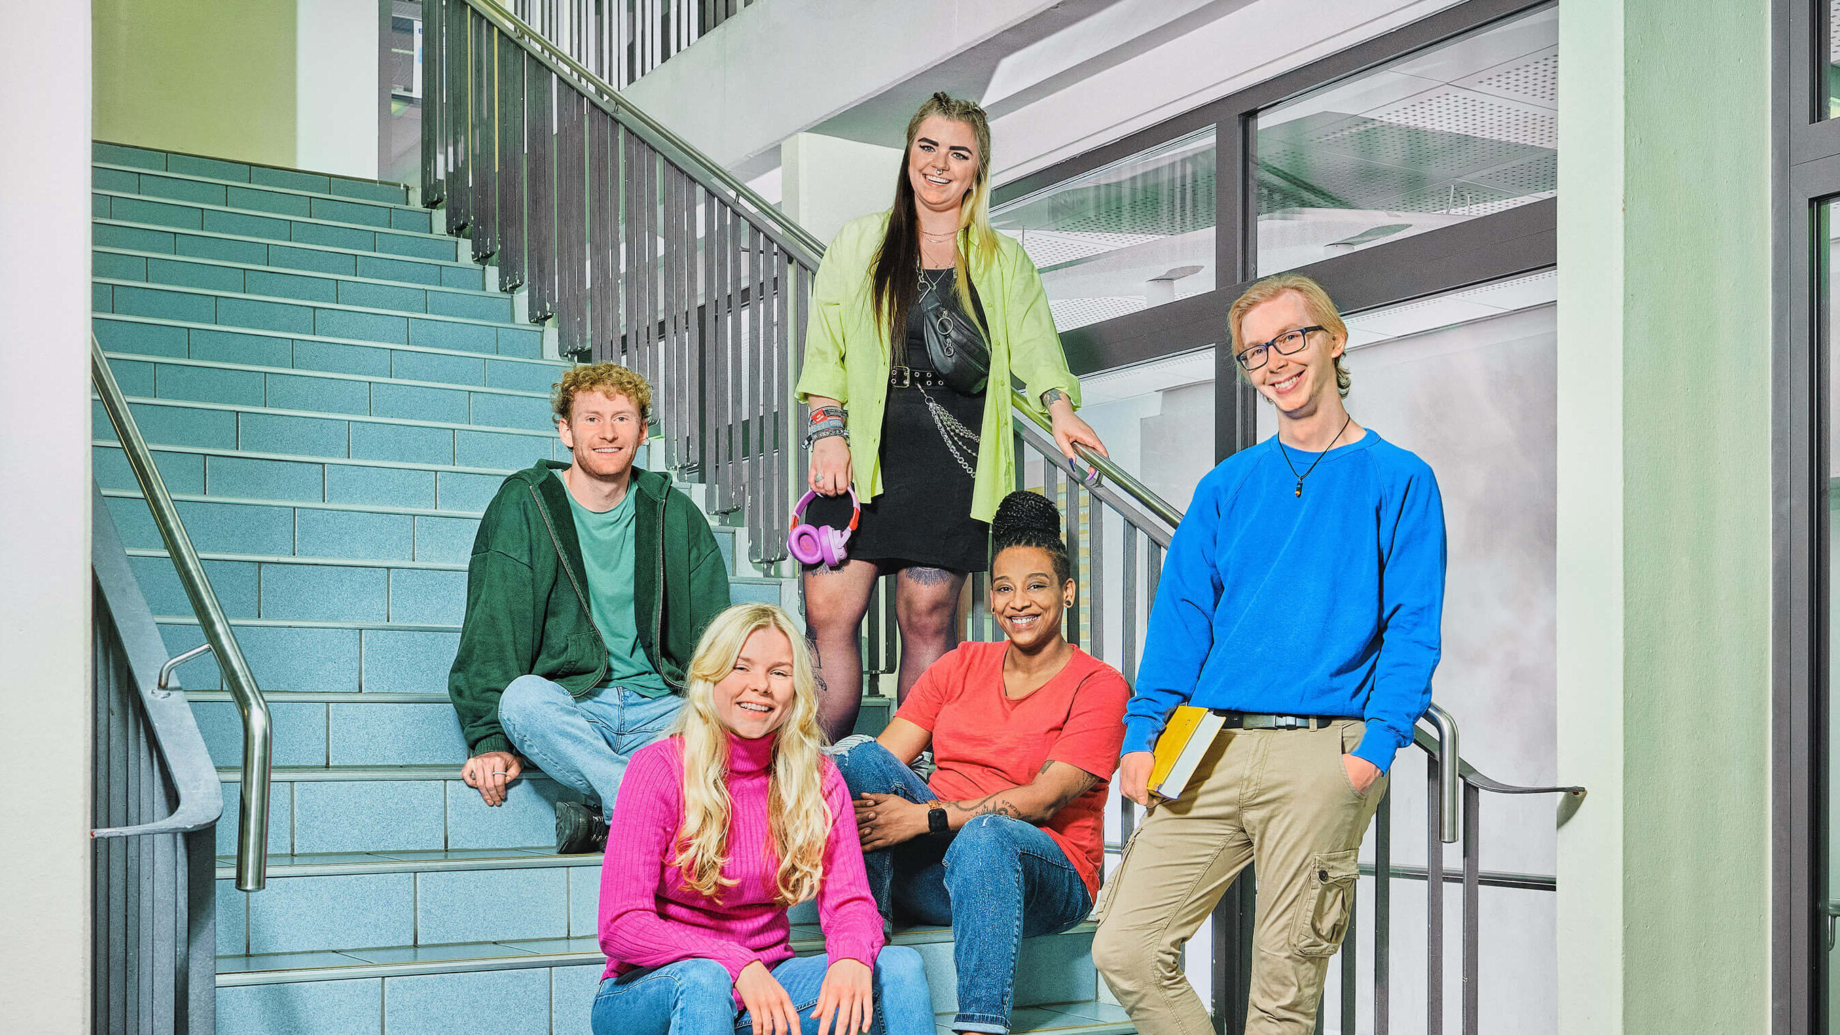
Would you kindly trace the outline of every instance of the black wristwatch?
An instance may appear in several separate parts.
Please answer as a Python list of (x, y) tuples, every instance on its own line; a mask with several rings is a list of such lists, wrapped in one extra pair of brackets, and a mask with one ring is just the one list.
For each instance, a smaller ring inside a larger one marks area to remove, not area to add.
[(936, 799), (928, 802), (928, 825), (929, 833), (937, 835), (949, 832), (947, 814), (942, 802)]

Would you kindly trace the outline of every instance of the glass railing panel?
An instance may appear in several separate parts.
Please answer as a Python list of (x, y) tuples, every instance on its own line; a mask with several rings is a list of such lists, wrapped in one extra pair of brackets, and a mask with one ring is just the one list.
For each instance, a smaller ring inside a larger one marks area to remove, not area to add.
[(1041, 273), (1057, 328), (1067, 330), (1213, 290), (1216, 286), (1215, 255), (1215, 131), (1210, 127), (1003, 205), (991, 214), (996, 229), (1019, 239)]
[(1262, 111), (1256, 120), (1257, 268), (1260, 275), (1271, 274), (1555, 196), (1557, 161), (1557, 10), (1548, 7)]

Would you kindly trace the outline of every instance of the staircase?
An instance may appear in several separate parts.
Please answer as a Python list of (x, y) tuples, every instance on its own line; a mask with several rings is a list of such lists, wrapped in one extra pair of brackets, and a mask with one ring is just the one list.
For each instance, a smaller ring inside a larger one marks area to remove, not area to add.
[[(505, 806), (490, 810), (456, 776), (467, 751), (444, 688), (463, 616), (467, 558), (480, 514), (505, 475), (542, 457), (564, 458), (548, 412), (548, 388), (567, 364), (545, 356), (543, 330), (517, 319), (519, 298), (496, 291), (494, 270), (464, 261), (459, 241), (434, 231), (429, 211), (409, 206), (405, 187), (98, 143), (94, 150), (94, 327), (271, 707), (276, 733), (267, 890), (245, 896), (230, 880), (235, 823), (218, 825), (218, 1031), (230, 1035), (410, 1035), (472, 1031), (583, 1035), (603, 962), (595, 937), (599, 857), (552, 855), (553, 804), (567, 793), (537, 773), (517, 781)], [(1017, 981), (1015, 1031), (1099, 1035), (1133, 1030), (1103, 994), (1090, 961), (1091, 925), (1026, 943)], [(168, 648), (175, 655), (203, 639), (105, 415), (96, 410), (93, 467)], [(178, 669), (235, 815), (241, 730), (209, 656)], [(749, 564), (745, 528), (712, 517), (737, 600), (770, 600), (797, 613), (797, 586)], [(923, 952), (942, 1023), (955, 1002), (949, 929), (912, 929), (895, 937)], [(814, 909), (796, 911), (795, 949), (820, 949)], [(859, 732), (886, 725), (890, 701), (868, 699)], [(705, 486), (681, 485), (701, 505)]]

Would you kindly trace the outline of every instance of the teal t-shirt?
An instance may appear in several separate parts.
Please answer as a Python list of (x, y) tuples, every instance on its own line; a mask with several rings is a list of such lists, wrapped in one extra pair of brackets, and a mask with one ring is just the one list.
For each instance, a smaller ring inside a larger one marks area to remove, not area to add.
[(647, 697), (658, 697), (670, 693), (669, 687), (648, 660), (638, 639), (634, 605), (634, 493), (629, 490), (619, 504), (606, 512), (595, 512), (576, 501), (564, 480), (564, 493), (568, 498), (582, 554), (593, 621), (599, 629), (610, 655), (609, 675), (600, 686), (621, 686)]

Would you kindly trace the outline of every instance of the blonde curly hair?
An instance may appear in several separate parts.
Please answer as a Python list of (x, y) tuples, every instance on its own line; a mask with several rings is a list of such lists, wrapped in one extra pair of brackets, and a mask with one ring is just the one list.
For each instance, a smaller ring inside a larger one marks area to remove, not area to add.
[(607, 395), (624, 395), (638, 407), (642, 421), (649, 421), (653, 391), (645, 378), (628, 368), (612, 363), (600, 363), (589, 365), (580, 365), (568, 370), (552, 388), (552, 408), (557, 420), (565, 422), (570, 419), (574, 398), (582, 392), (601, 392)]

